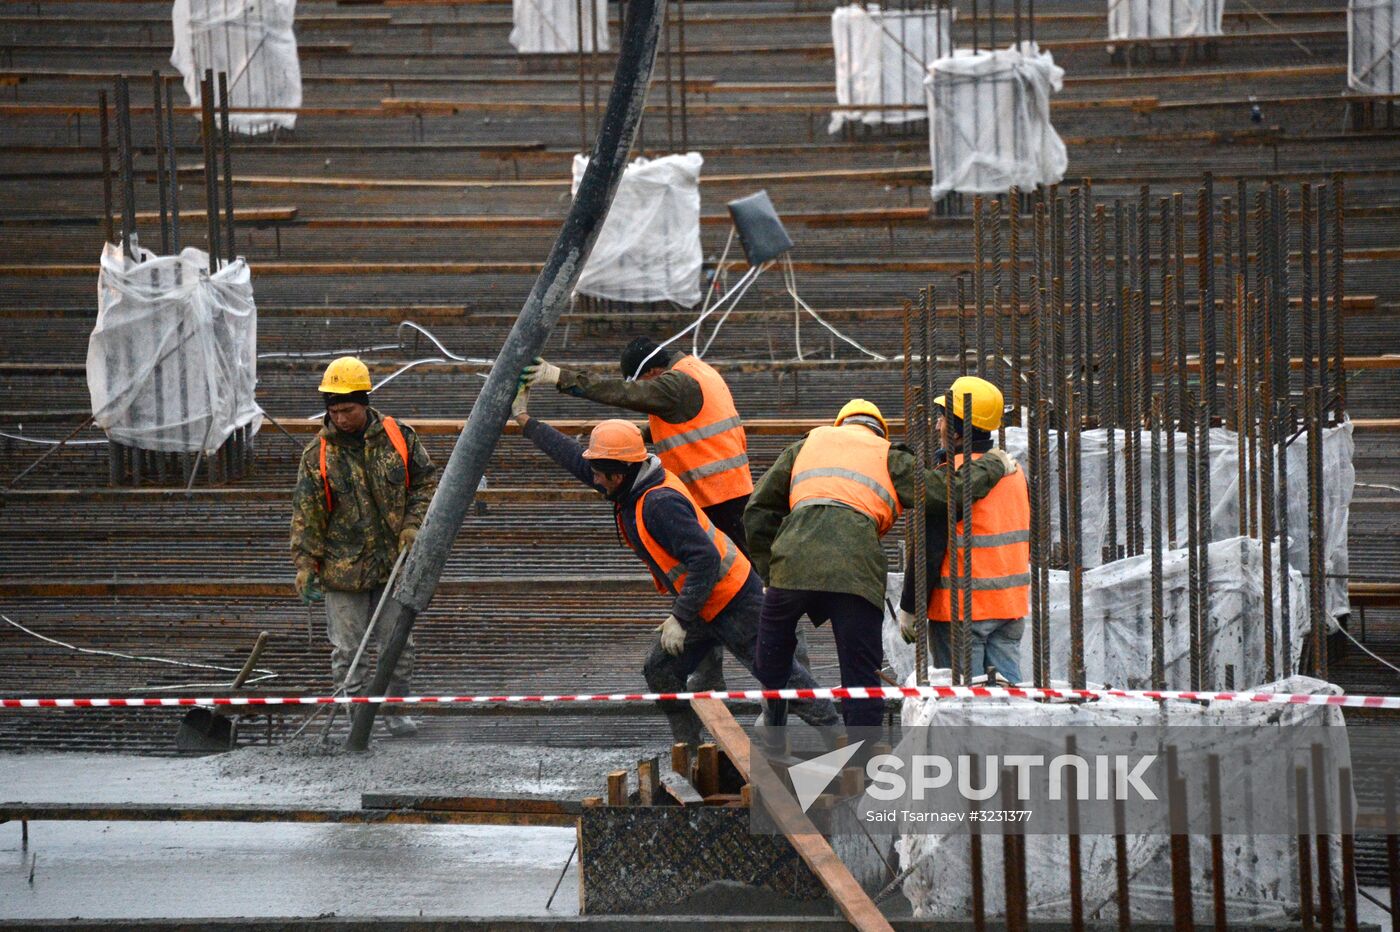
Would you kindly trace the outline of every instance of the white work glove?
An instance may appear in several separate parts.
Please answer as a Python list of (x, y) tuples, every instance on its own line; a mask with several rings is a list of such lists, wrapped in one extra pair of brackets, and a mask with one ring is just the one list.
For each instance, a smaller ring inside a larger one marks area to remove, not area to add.
[(898, 608), (896, 613), (901, 635), (906, 644), (914, 644), (917, 635), (916, 628), (916, 616), (912, 613), (902, 608)]
[(520, 423), (528, 414), (528, 400), (530, 388), (528, 384), (522, 384), (518, 388), (511, 405), (511, 417)]
[(999, 448), (995, 448), (986, 453), (986, 458), (995, 460), (1003, 465), (1004, 475), (1010, 475), (1016, 471), (1019, 467), (1019, 462), (1004, 450)]
[(668, 654), (674, 656), (679, 655), (684, 648), (686, 637), (686, 631), (678, 619), (673, 614), (668, 616), (662, 625), (658, 626), (655, 630), (660, 633), (660, 641), (662, 649)]
[(534, 362), (524, 368), (522, 372), (522, 382), (529, 387), (541, 385), (557, 386), (560, 378), (560, 368), (539, 357), (535, 357)]

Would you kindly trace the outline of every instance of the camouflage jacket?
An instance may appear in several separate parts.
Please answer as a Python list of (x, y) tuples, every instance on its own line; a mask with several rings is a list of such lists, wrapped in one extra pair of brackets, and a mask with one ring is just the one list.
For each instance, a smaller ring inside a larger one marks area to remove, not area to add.
[[(386, 582), (398, 553), (398, 536), (403, 527), (419, 528), (437, 484), (436, 469), (414, 430), (399, 421), (409, 452), (409, 478), (405, 483), (404, 464), (386, 434), (380, 414), (371, 407), (367, 426), (361, 438), (342, 433), (326, 418), (319, 434), (303, 451), (293, 496), (291, 527), (292, 558), (297, 567), (318, 570), (325, 588), (346, 591), (366, 591)], [(327, 472), (333, 506), (329, 513), (320, 471), (320, 438), (327, 439)]]

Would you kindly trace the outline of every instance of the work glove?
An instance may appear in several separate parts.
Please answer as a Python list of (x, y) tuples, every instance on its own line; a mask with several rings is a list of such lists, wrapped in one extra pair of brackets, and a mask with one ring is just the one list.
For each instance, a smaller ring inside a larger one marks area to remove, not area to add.
[(324, 602), (324, 594), (319, 576), (316, 571), (308, 568), (298, 570), (295, 583), (296, 590), (304, 603)]
[(1004, 450), (999, 448), (994, 448), (987, 453), (986, 458), (995, 460), (1002, 465), (1004, 471), (1004, 475), (1009, 475), (1015, 472), (1019, 467), (1019, 463)]
[(561, 369), (540, 357), (535, 357), (534, 362), (526, 366), (522, 371), (521, 384), (527, 387), (533, 387), (539, 385), (558, 386)]
[(418, 534), (418, 528), (414, 527), (404, 527), (399, 534), (398, 539), (398, 543), (400, 551), (404, 551), (411, 548)]
[(518, 388), (511, 405), (511, 417), (519, 423), (528, 413), (528, 400), (530, 388), (529, 384), (521, 384)]
[(660, 641), (662, 649), (668, 654), (674, 656), (679, 655), (684, 648), (686, 637), (686, 631), (674, 614), (670, 614), (666, 619), (656, 630), (660, 633)]
[(902, 608), (897, 610), (897, 618), (899, 625), (900, 633), (905, 643), (910, 644), (915, 643), (916, 637), (916, 616), (912, 613)]

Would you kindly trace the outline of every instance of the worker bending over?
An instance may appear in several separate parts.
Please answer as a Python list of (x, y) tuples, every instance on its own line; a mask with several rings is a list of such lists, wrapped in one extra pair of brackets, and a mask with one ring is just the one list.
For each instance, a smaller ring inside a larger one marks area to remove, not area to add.
[[(297, 569), (296, 589), (305, 602), (325, 601), (335, 683), (352, 695), (360, 694), (369, 668), (367, 655), (349, 669), (399, 553), (412, 545), (436, 487), (436, 469), (413, 429), (369, 407), (370, 377), (366, 365), (355, 357), (340, 357), (328, 365), (319, 388), (327, 409), (321, 431), (303, 452), (293, 495), (290, 550)], [(408, 695), (414, 652), (411, 638), (404, 648), (388, 686), (392, 695)], [(407, 716), (383, 717), (392, 736), (416, 734), (417, 724)], [(388, 640), (392, 626), (379, 624), (374, 636), (380, 647)]]
[[(643, 670), (648, 687), (655, 692), (683, 692), (687, 677), (717, 644), (722, 644), (747, 669), (754, 673), (759, 618), (762, 607), (762, 586), (749, 561), (728, 536), (714, 525), (683, 483), (647, 451), (639, 427), (626, 420), (605, 420), (592, 430), (588, 449), (527, 413), (528, 387), (520, 388), (511, 412), (526, 438), (578, 480), (602, 493), (613, 505), (615, 523), (621, 538), (649, 568), (659, 591), (674, 598), (670, 612), (658, 630), (661, 636), (647, 657)], [(676, 740), (697, 745), (701, 724), (687, 703), (668, 701), (661, 704)], [(798, 703), (797, 714), (812, 725), (829, 726), (838, 721), (831, 701)], [(789, 675), (795, 687), (810, 688), (817, 685), (806, 667), (793, 663), (789, 654)]]
[[(743, 514), (753, 488), (744, 428), (726, 381), (714, 368), (697, 357), (662, 347), (644, 336), (629, 342), (620, 355), (620, 379), (595, 378), (584, 372), (562, 368), (540, 359), (524, 370), (526, 385), (551, 385), (562, 393), (648, 415), (644, 439), (652, 444), (663, 467), (679, 479), (709, 520), (747, 555)], [(723, 690), (722, 650), (717, 646), (689, 679), (693, 690)], [(808, 666), (805, 642), (798, 645), (797, 660)]]
[[(887, 423), (874, 403), (856, 398), (843, 407), (832, 426), (814, 428), (803, 440), (787, 448), (761, 480), (744, 515), (754, 566), (768, 584), (760, 625), (758, 675), (765, 689), (786, 687), (798, 623), (804, 614), (817, 626), (831, 619), (844, 686), (876, 686), (882, 661), (882, 630), (887, 569), (880, 540), (915, 498), (916, 481), (926, 483), (926, 514), (946, 517), (946, 466), (921, 473), (909, 448), (889, 442)], [(1008, 457), (995, 451), (958, 470), (954, 478), (954, 496), (967, 481), (972, 498), (984, 497), (1010, 468)], [(843, 700), (843, 717), (848, 726), (879, 725), (883, 700)], [(785, 710), (775, 702), (765, 710), (767, 725), (783, 725)]]
[[(1023, 471), (1014, 467), (983, 497), (974, 502), (971, 510), (971, 622), (967, 630), (970, 644), (969, 675), (982, 675), (989, 667), (1014, 684), (1022, 679), (1019, 664), (1020, 644), (1029, 607), (1030, 542), (1030, 510), (1027, 479)], [(1004, 409), (1002, 393), (995, 385), (981, 378), (967, 376), (957, 379), (946, 394), (935, 399), (936, 437), (947, 437), (957, 467), (969, 456), (974, 463), (996, 452), (991, 434), (1000, 427)], [(963, 575), (962, 551), (947, 542), (947, 521), (928, 519), (928, 565), (932, 569), (928, 608), (929, 628), (934, 666), (952, 669), (950, 625), (954, 613), (950, 595), (955, 585), (954, 574)], [(906, 576), (899, 614), (901, 632), (908, 643), (915, 640), (914, 597), (911, 573)], [(949, 451), (939, 450), (935, 462), (946, 463)], [(964, 410), (968, 395), (972, 397), (970, 418)], [(963, 533), (963, 523), (959, 520), (956, 533)]]

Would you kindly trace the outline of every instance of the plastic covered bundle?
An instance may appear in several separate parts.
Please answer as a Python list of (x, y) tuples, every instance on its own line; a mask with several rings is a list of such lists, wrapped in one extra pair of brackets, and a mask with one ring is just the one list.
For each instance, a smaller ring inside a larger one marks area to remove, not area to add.
[(1350, 0), (1348, 7), (1349, 52), (1348, 61), (1348, 81), (1350, 88), (1360, 93), (1384, 95), (1400, 94), (1400, 21), (1400, 0)]
[[(1152, 688), (1151, 558), (1144, 554), (1094, 568), (1084, 572), (1084, 650), (1087, 679), (1129, 689)], [(1234, 682), (1245, 689), (1266, 681), (1262, 545), (1255, 539), (1239, 537), (1210, 544), (1210, 578), (1206, 594), (1207, 630), (1202, 645), (1210, 678), (1207, 686), (1224, 687), (1226, 665), (1234, 669)], [(1167, 689), (1191, 689), (1188, 582), (1189, 554), (1184, 548), (1163, 553), (1164, 670)], [(1295, 672), (1309, 629), (1307, 589), (1298, 570), (1289, 570), (1290, 618), (1290, 657), (1285, 664), (1278, 552), (1272, 553), (1272, 617), (1275, 671)], [(1054, 569), (1049, 573), (1048, 618), (1050, 673), (1053, 678), (1067, 678), (1070, 644), (1068, 573)], [(913, 672), (913, 648), (902, 643), (894, 617), (886, 615), (886, 652), (901, 679)], [(1020, 671), (1027, 678), (1034, 669), (1033, 642), (1028, 625), (1021, 641)]]
[[(836, 134), (848, 121), (873, 125), (927, 119), (923, 106), (923, 82), (929, 63), (952, 53), (952, 10), (882, 11), (878, 4), (853, 4), (834, 9), (832, 19), (837, 105), (863, 108), (834, 111), (827, 132)], [(895, 109), (864, 109), (873, 107), (890, 107)]]
[[(1168, 728), (1197, 733), (1224, 761), (1241, 762), (1283, 727), (1338, 729), (1332, 741), (1343, 763), (1351, 758), (1341, 710), (1324, 706), (1159, 703), (1143, 700), (1109, 699), (1083, 704), (1040, 703), (1029, 700), (974, 701), (905, 699), (901, 713), (904, 727), (927, 726), (930, 737), (960, 726), (979, 726), (977, 753), (999, 745), (986, 729), (1014, 729), (1021, 736), (1030, 728), (1075, 729), (1082, 750), (1095, 734), (1130, 728)], [(1260, 832), (1224, 835), (1226, 897), (1231, 921), (1284, 921), (1296, 911), (1301, 897), (1293, 836)], [(902, 888), (918, 919), (965, 919), (973, 906), (968, 833), (900, 835), (901, 870), (910, 872)], [(1131, 917), (1135, 922), (1172, 921), (1170, 834), (1127, 834), (1128, 869), (1132, 884)], [(1026, 833), (1024, 858), (1030, 914), (1041, 920), (1065, 919), (1071, 913), (1064, 835)], [(1114, 913), (1117, 862), (1113, 835), (1085, 834), (1080, 837), (1082, 900), (1090, 914), (1103, 907), (1105, 919)], [(1001, 834), (985, 830), (981, 840), (984, 906), (988, 917), (1005, 913)], [(1337, 694), (1341, 690), (1320, 680), (1295, 675), (1262, 687), (1259, 691), (1307, 694)], [(1211, 920), (1212, 878), (1206, 869), (1191, 872), (1192, 903), (1197, 921)], [(1237, 763), (1223, 771), (1225, 793), (1247, 797), (1252, 769)], [(1194, 833), (1190, 838), (1192, 865), (1211, 863), (1210, 835)], [(1202, 799), (1208, 775), (1204, 767), (1184, 771), (1189, 798)], [(1341, 888), (1339, 837), (1331, 838), (1333, 890)], [(1329, 786), (1328, 811), (1337, 812), (1337, 789)]]
[(1224, 0), (1108, 0), (1108, 35), (1110, 39), (1120, 40), (1154, 38), (1217, 36), (1223, 33), (1222, 23)]
[[(170, 62), (180, 71), (192, 106), (201, 107), (200, 81), (206, 69), (228, 73), (229, 108), (282, 110), (301, 107), (302, 90), (296, 38), (294, 32), (295, 0), (173, 0), (172, 17), (174, 44)], [(250, 135), (295, 127), (296, 114), (288, 112), (230, 112), (230, 129)]]
[(248, 265), (240, 259), (209, 275), (207, 253), (188, 247), (178, 256), (158, 257), (143, 249), (138, 262), (128, 259), (117, 246), (108, 243), (101, 258), (96, 325), (89, 339), (86, 369), (94, 419), (113, 441), (146, 450), (173, 453), (215, 452), (238, 427), (250, 426), (255, 433), (262, 420), (256, 401), (256, 314)]
[(999, 193), (1016, 186), (1024, 190), (1057, 183), (1063, 178), (1067, 165), (1067, 149), (1050, 122), (1050, 95), (1062, 88), (1064, 72), (1047, 52), (1040, 52), (1034, 42), (998, 51), (959, 50), (930, 64), (925, 82), (930, 123), (930, 148), (933, 182), (930, 193), (935, 201), (950, 193)]
[(583, 51), (607, 51), (609, 46), (607, 0), (513, 0), (513, 27), (509, 37), (510, 44), (519, 52), (527, 54), (579, 52), (581, 46)]
[[(698, 185), (703, 159), (698, 152), (649, 159), (639, 158), (627, 166), (603, 226), (577, 284), (576, 292), (604, 299), (629, 302), (671, 301), (686, 307), (695, 305), (701, 298), (699, 275), (703, 259), (699, 230), (700, 198)], [(587, 156), (575, 155), (573, 165), (573, 189), (576, 193), (588, 163)]]

